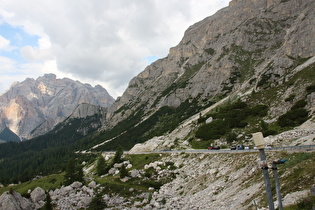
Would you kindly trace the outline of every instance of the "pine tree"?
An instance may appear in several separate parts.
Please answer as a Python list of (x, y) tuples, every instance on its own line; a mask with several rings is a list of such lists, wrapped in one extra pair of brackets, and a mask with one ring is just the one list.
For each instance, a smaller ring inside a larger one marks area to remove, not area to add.
[(96, 195), (92, 200), (88, 208), (88, 210), (102, 210), (108, 207), (103, 198), (102, 199), (102, 194), (96, 194)]
[(96, 167), (97, 175), (100, 176), (106, 173), (107, 167), (106, 163), (103, 157), (100, 155), (97, 160), (97, 165)]
[(121, 146), (119, 146), (116, 151), (113, 162), (116, 163), (120, 163), (121, 161), (122, 156), (123, 154), (123, 150)]
[(73, 182), (75, 178), (75, 162), (74, 158), (70, 158), (70, 160), (69, 160), (66, 168), (65, 179), (65, 185), (69, 185), (69, 184), (73, 183)]
[(64, 183), (65, 185), (69, 185), (76, 181), (82, 182), (83, 180), (83, 170), (81, 165), (77, 164), (74, 158), (72, 156), (68, 162), (66, 169), (65, 179)]
[(52, 206), (51, 202), (51, 198), (48, 192), (47, 191), (46, 202), (43, 208), (45, 210), (52, 210), (53, 209)]
[(125, 164), (122, 164), (121, 168), (120, 169), (120, 178), (124, 178), (124, 177), (128, 176), (128, 170), (126, 168)]
[(77, 164), (76, 168), (75, 177), (75, 181), (82, 182), (84, 181), (83, 177), (84, 177), (83, 171), (83, 167), (79, 164)]

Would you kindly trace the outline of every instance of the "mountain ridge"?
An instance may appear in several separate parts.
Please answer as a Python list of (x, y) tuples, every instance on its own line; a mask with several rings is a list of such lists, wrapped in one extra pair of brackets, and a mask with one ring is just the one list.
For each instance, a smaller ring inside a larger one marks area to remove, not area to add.
[(13, 132), (8, 128), (6, 127), (1, 131), (0, 132), (0, 141), (7, 142), (17, 142), (21, 141), (19, 137)]
[(106, 107), (113, 103), (114, 99), (110, 96), (106, 90), (99, 85), (95, 86), (94, 88), (88, 84), (83, 84), (78, 81), (74, 81), (67, 78), (59, 79), (58, 80), (54, 74), (45, 74), (45, 75), (36, 79), (27, 78), (26, 80), (20, 83), (18, 82), (13, 84), (10, 89), (0, 96), (0, 114), (1, 120), (0, 127), (4, 127), (6, 126), (18, 135), (27, 139), (40, 135), (52, 129), (53, 126), (62, 121), (72, 113), (76, 106), (82, 103), (88, 103), (101, 106)]
[(295, 0), (285, 1), (272, 0), (254, 1), (236, 1), (231, 2), (229, 6), (220, 10), (215, 14), (189, 27), (180, 43), (176, 46), (171, 48), (168, 56), (153, 63), (131, 80), (126, 90), (120, 98), (109, 108), (104, 129), (109, 129), (141, 108), (145, 113), (149, 114), (164, 106), (178, 107), (184, 101), (198, 98), (200, 104), (204, 101), (218, 101), (218, 99), (237, 91), (245, 92), (249, 90), (258, 91), (265, 88), (264, 83), (272, 86), (283, 83), (293, 68), (301, 63), (301, 59), (313, 58), (315, 45), (313, 37), (314, 31), (314, 1), (300, 1)]

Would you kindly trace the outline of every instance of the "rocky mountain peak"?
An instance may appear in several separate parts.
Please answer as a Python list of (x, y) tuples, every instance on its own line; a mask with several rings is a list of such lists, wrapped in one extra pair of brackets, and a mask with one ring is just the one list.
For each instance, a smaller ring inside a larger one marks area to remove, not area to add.
[[(0, 115), (1, 119), (0, 128), (7, 127), (21, 137), (25, 138), (29, 138), (32, 130), (34, 134), (39, 135), (52, 129), (52, 126), (68, 117), (79, 104), (83, 103), (87, 103), (98, 106), (107, 107), (112, 104), (114, 100), (103, 87), (99, 85), (93, 88), (90, 84), (83, 84), (78, 81), (74, 81), (67, 78), (59, 79), (53, 74), (45, 74), (45, 75), (36, 79), (28, 78), (24, 81), (13, 85), (7, 92), (0, 96)], [(36, 127), (37, 131), (33, 131)]]
[(48, 80), (56, 80), (56, 75), (51, 73), (49, 74), (44, 74), (44, 76), (38, 78), (37, 80), (45, 79)]

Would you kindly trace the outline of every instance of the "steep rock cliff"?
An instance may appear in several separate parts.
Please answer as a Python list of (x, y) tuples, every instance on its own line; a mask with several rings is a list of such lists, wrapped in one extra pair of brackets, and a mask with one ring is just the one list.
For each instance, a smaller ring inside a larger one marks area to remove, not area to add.
[(228, 95), (262, 89), (264, 82), (274, 85), (281, 84), (292, 72), (295, 67), (301, 63), (301, 59), (310, 59), (312, 64), (315, 53), (315, 42), (314, 38), (315, 30), (315, 16), (314, 12), (315, 2), (311, 0), (302, 1), (296, 0), (285, 1), (281, 0), (232, 0), (228, 7), (222, 9), (215, 14), (189, 27), (180, 43), (175, 47), (171, 48), (168, 56), (155, 62), (130, 81), (129, 85), (124, 93), (109, 109), (105, 129), (109, 128), (140, 110), (144, 113), (143, 119), (158, 109), (163, 106), (177, 107), (187, 100), (197, 99), (199, 104), (205, 106), (211, 101), (215, 102)]

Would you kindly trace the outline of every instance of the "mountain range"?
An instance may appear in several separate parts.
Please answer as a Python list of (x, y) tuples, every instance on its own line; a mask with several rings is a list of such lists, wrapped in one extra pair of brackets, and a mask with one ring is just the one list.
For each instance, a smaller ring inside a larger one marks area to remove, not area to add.
[[(35, 153), (40, 161), (21, 178), (29, 178), (36, 173), (44, 173), (60, 171), (63, 165), (57, 159), (39, 158), (44, 155), (65, 160), (72, 154), (101, 151), (111, 151), (121, 147), (126, 150), (139, 151), (166, 150), (186, 148), (206, 148), (212, 145), (228, 146), (232, 144), (246, 144), (252, 146), (252, 133), (262, 131), (265, 136), (275, 136), (304, 125), (314, 133), (315, 88), (315, 0), (232, 0), (228, 6), (220, 10), (215, 14), (189, 27), (178, 45), (171, 48), (167, 56), (151, 64), (130, 81), (123, 95), (114, 101), (102, 87), (96, 85), (94, 95), (86, 90), (92, 90), (91, 86), (65, 79), (59, 80), (53, 75), (46, 75), (35, 80), (29, 79), (15, 85), (7, 92), (0, 97), (2, 128), (6, 127), (24, 138), (36, 137), (21, 144)], [(10, 144), (0, 144), (0, 158), (9, 159), (12, 153), (16, 154), (15, 163), (30, 163), (32, 159), (24, 148), (15, 148)], [(298, 136), (289, 142), (279, 138), (268, 142), (276, 146), (285, 146), (294, 143)], [(0, 165), (0, 170), (5, 170), (11, 163), (3, 161)], [(8, 172), (8, 178), (1, 179), (6, 181), (13, 176)]]
[(9, 129), (22, 139), (29, 139), (45, 133), (49, 131), (58, 123), (66, 119), (74, 110), (79, 104), (86, 103), (102, 107), (108, 107), (115, 101), (102, 86), (98, 85), (94, 87), (88, 84), (82, 84), (81, 82), (72, 80), (67, 78), (59, 79), (58, 80), (54, 74), (47, 74), (36, 79), (27, 78), (25, 81), (13, 84), (10, 89), (0, 96), (0, 130)]

